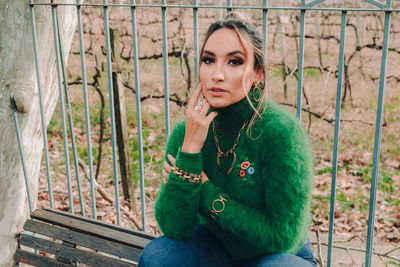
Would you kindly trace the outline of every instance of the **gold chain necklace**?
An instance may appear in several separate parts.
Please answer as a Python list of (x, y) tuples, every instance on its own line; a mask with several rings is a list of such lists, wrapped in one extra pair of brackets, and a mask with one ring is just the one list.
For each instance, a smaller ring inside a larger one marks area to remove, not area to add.
[[(221, 171), (227, 175), (229, 175), (231, 172), (234, 166), (236, 159), (236, 155), (235, 151), (236, 147), (237, 146), (241, 135), (244, 129), (248, 122), (248, 121), (245, 122), (239, 131), (238, 135), (235, 140), (232, 148), (230, 149), (226, 152), (221, 151), (221, 150), (218, 139), (215, 129), (215, 124), (213, 120), (213, 132), (215, 144), (218, 151), (217, 154), (217, 164)], [(221, 165), (220, 160), (221, 157), (228, 158), (231, 154), (233, 158), (230, 168), (227, 170)]]

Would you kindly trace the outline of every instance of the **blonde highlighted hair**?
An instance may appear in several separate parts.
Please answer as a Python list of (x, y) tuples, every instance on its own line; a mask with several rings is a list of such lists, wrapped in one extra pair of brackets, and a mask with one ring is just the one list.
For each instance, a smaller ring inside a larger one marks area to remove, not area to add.
[[(263, 42), (262, 37), (258, 30), (251, 23), (248, 17), (238, 12), (231, 12), (226, 15), (224, 19), (216, 21), (210, 25), (206, 33), (204, 41), (200, 51), (200, 55), (203, 55), (205, 45), (212, 33), (220, 29), (224, 29), (224, 28), (233, 30), (237, 33), (244, 50), (246, 58), (249, 59), (249, 52), (251, 47), (254, 52), (254, 60), (253, 71), (262, 71), (263, 78), (261, 82), (261, 96), (257, 106), (255, 107), (252, 103), (247, 93), (246, 97), (250, 105), (254, 109), (254, 113), (249, 122), (249, 125), (246, 133), (252, 139), (251, 133), (252, 127), (265, 111), (266, 107), (267, 96), (265, 86), (266, 71), (265, 58), (263, 50)], [(245, 87), (245, 79), (246, 73), (243, 74), (242, 87), (245, 92), (247, 91)], [(246, 66), (245, 70), (248, 72), (249, 66)], [(200, 60), (200, 66), (202, 64)]]

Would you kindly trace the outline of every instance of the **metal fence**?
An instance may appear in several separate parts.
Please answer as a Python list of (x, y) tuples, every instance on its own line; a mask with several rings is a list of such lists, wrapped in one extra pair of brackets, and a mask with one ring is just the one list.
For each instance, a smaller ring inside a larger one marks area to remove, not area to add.
[[(267, 0), (263, 0), (262, 4), (254, 6), (235, 6), (233, 0), (227, 0), (225, 5), (213, 6), (200, 4), (200, 0), (193, 0), (192, 4), (187, 5), (177, 4), (167, 4), (167, 0), (160, 0), (160, 4), (136, 4), (135, 0), (122, 4), (112, 4), (104, 0), (100, 3), (83, 3), (77, 0), (76, 4), (36, 3), (32, 0), (28, 3), (30, 11), (34, 54), (35, 58), (37, 84), (40, 103), (44, 149), (50, 208), (54, 207), (47, 138), (43, 107), (43, 99), (41, 87), (41, 78), (38, 60), (38, 52), (34, 11), (36, 6), (47, 6), (51, 10), (57, 69), (58, 87), (61, 118), (70, 212), (74, 213), (74, 207), (72, 197), (71, 164), (74, 164), (75, 175), (77, 182), (82, 216), (85, 216), (82, 200), (77, 152), (75, 144), (74, 128), (71, 111), (66, 73), (66, 65), (63, 52), (57, 9), (61, 6), (74, 6), (77, 14), (83, 89), (88, 155), (88, 165), (90, 180), (90, 189), (93, 219), (97, 217), (96, 212), (95, 181), (93, 171), (93, 160), (88, 98), (87, 78), (81, 14), (84, 7), (96, 7), (103, 9), (108, 81), (108, 90), (110, 110), (113, 174), (115, 189), (115, 203), (117, 223), (120, 224), (119, 180), (118, 175), (115, 124), (112, 66), (109, 30), (109, 7), (120, 7), (129, 8), (131, 12), (132, 42), (135, 79), (134, 86), (136, 90), (136, 108), (139, 150), (139, 167), (143, 230), (146, 230), (146, 223), (143, 152), (142, 121), (140, 98), (140, 87), (137, 18), (136, 11), (140, 8), (152, 8), (161, 10), (162, 20), (163, 60), (165, 100), (165, 119), (166, 137), (170, 132), (170, 126), (168, 52), (166, 12), (168, 8), (184, 8), (193, 10), (194, 54), (194, 77), (197, 77), (198, 65), (198, 10), (208, 8), (226, 10), (259, 10), (262, 14), (262, 31), (265, 45), (267, 43), (268, 29), (267, 19), (269, 10), (291, 10), (299, 12), (300, 20), (298, 65), (297, 104), (297, 117), (301, 120), (302, 104), (303, 78), (305, 46), (305, 28), (308, 11), (336, 12), (341, 14), (340, 31), (340, 44), (336, 98), (332, 175), (329, 224), (329, 234), (327, 264), (331, 266), (335, 201), (335, 193), (337, 173), (342, 88), (347, 16), (348, 12), (367, 12), (384, 13), (384, 30), (382, 38), (382, 49), (379, 84), (378, 106), (376, 116), (375, 138), (372, 173), (365, 266), (371, 266), (371, 261), (377, 186), (382, 128), (386, 70), (391, 17), (393, 12), (399, 12), (400, 10), (392, 8), (392, 0), (386, 0), (386, 4), (375, 0), (364, 0), (367, 7), (349, 8), (331, 7), (324, 5), (325, 0), (316, 0), (307, 2), (303, 0), (295, 6), (270, 6)], [(24, 157), (14, 103), (13, 106), (13, 116), (19, 143), (21, 158), (25, 174)], [(70, 162), (67, 128), (70, 134), (73, 158), (73, 163)], [(29, 206), (32, 212), (31, 195), (27, 178), (25, 173)]]

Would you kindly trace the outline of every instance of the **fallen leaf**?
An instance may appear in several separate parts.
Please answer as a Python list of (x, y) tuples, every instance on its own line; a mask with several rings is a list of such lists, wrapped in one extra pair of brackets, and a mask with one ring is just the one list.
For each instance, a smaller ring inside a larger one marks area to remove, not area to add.
[(394, 185), (400, 185), (400, 175), (394, 175), (396, 176), (392, 176), (391, 179)]

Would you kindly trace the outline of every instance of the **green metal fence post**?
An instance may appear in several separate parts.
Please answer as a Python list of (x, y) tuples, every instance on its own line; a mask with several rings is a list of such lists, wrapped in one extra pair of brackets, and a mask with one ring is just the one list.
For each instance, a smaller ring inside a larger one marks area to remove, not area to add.
[(51, 176), (51, 168), (49, 160), (49, 152), (48, 145), (47, 130), (45, 125), (45, 121), (43, 102), (42, 90), (41, 86), (40, 71), (39, 63), (37, 46), (36, 29), (36, 25), (34, 17), (34, 7), (32, 1), (30, 1), (29, 6), (30, 15), (31, 23), (32, 38), (33, 42), (33, 48), (35, 64), (37, 84), (38, 90), (41, 121), (41, 125), (43, 140), (45, 158), (46, 170), (46, 174), (48, 186), (48, 191), (50, 206), (50, 208), (54, 208), (53, 194)]
[(65, 110), (64, 97), (62, 87), (62, 82), (60, 60), (60, 53), (63, 53), (59, 49), (59, 41), (57, 29), (56, 16), (56, 12), (57, 6), (52, 4), (51, 9), (52, 13), (53, 31), (54, 44), (56, 59), (57, 74), (60, 105), (60, 111), (61, 117), (63, 138), (64, 152), (64, 156), (66, 168), (67, 184), (68, 189), (69, 209), (71, 213), (74, 213), (73, 199), (72, 190), (71, 178), (70, 167), (69, 150), (68, 145), (68, 138), (66, 126)]
[(85, 58), (85, 51), (83, 38), (83, 34), (81, 14), (81, 6), (80, 4), (81, 0), (76, 0), (77, 6), (78, 29), (79, 37), (80, 51), (82, 78), (83, 92), (85, 113), (86, 135), (87, 148), (88, 154), (88, 162), (90, 185), (90, 191), (92, 202), (92, 217), (97, 220), (96, 208), (96, 204), (95, 185), (96, 181), (94, 181), (93, 166), (92, 146), (91, 141), (91, 136), (90, 117), (88, 100), (87, 83), (86, 67)]
[(332, 248), (333, 238), (334, 217), (335, 207), (335, 192), (336, 186), (337, 168), (338, 158), (339, 136), (340, 123), (341, 101), (343, 78), (344, 54), (346, 31), (347, 11), (343, 11), (341, 17), (341, 26), (340, 41), (339, 56), (338, 71), (337, 90), (336, 99), (335, 124), (334, 137), (333, 156), (332, 177), (331, 188), (330, 205), (329, 228), (328, 247), (327, 266), (330, 267), (331, 265)]
[(105, 31), (106, 52), (107, 64), (108, 87), (109, 91), (110, 121), (111, 119), (111, 135), (112, 149), (113, 165), (114, 183), (114, 187), (116, 210), (117, 224), (120, 225), (120, 212), (119, 189), (119, 184), (117, 164), (116, 142), (115, 123), (114, 101), (113, 86), (112, 70), (111, 61), (111, 55), (109, 27), (108, 9), (107, 0), (103, 0), (104, 27)]
[(66, 75), (65, 65), (63, 52), (61, 34), (59, 26), (58, 14), (57, 9), (55, 11), (57, 32), (60, 60), (60, 64), (63, 80), (65, 99), (66, 108), (66, 112), (68, 120), (68, 124), (71, 142), (73, 156), (75, 173), (76, 178), (81, 211), (82, 216), (85, 216), (85, 212), (81, 188), (80, 183), (80, 179), (78, 159), (76, 147), (75, 136), (74, 131), (72, 111), (70, 101), (68, 89), (68, 83)]
[[(386, 70), (388, 54), (388, 48), (390, 29), (391, 11), (385, 12), (385, 17), (384, 32), (382, 50), (380, 77), (379, 89), (378, 102), (376, 124), (374, 142), (373, 164), (371, 186), (369, 206), (368, 226), (367, 237), (367, 241), (365, 263), (365, 267), (371, 267), (371, 261), (373, 241), (374, 227), (375, 212), (376, 202), (376, 194), (378, 182), (379, 168), (380, 152), (381, 138), (383, 115), (384, 101), (384, 97), (386, 78)], [(391, 6), (391, 0), (387, 0), (387, 8)]]
[[(298, 77), (297, 98), (297, 109), (296, 114), (297, 118), (301, 121), (302, 100), (303, 80), (303, 71), (304, 51), (305, 29), (305, 21), (306, 11), (305, 9), (301, 9), (300, 14), (300, 31), (299, 40), (300, 44), (299, 45), (298, 66)], [(305, 8), (305, 0), (301, 0), (301, 6)]]
[(228, 6), (227, 10), (228, 14), (230, 12), (232, 12), (232, 7), (231, 9), (232, 5), (232, 0), (227, 0), (227, 6)]
[(133, 54), (134, 66), (135, 78), (136, 100), (136, 114), (137, 118), (138, 138), (139, 160), (139, 171), (141, 194), (141, 201), (142, 223), (142, 230), (146, 232), (146, 207), (145, 203), (144, 172), (143, 153), (142, 136), (142, 131), (141, 108), (140, 87), (139, 68), (139, 59), (137, 35), (136, 11), (135, 4), (135, 0), (131, 0), (132, 7), (131, 8), (132, 31), (133, 39)]
[(193, 0), (193, 6), (194, 4), (193, 11), (193, 28), (194, 34), (193, 32), (194, 42), (194, 78), (195, 84), (196, 84), (198, 76), (198, 71), (199, 61), (198, 56), (199, 58), (198, 52), (199, 54), (198, 35), (198, 0)]
[(28, 200), (28, 204), (30, 213), (32, 213), (33, 210), (31, 193), (30, 186), (27, 176), (26, 169), (25, 159), (23, 151), (23, 147), (22, 140), (20, 132), (18, 120), (16, 114), (16, 110), (17, 110), (14, 98), (11, 94), (11, 97), (10, 102), (11, 100), (12, 113), (14, 124), (16, 132), (17, 139), (19, 152), (22, 166), (27, 195)]
[(263, 28), (262, 26), (263, 32), (263, 41), (265, 61), (265, 65), (267, 65), (267, 60), (268, 46), (267, 42), (268, 32), (268, 0), (263, 0)]
[(165, 106), (165, 121), (166, 133), (166, 137), (168, 137), (170, 133), (170, 123), (169, 116), (170, 118), (169, 101), (169, 85), (168, 64), (168, 38), (167, 31), (166, 10), (166, 0), (161, 0), (162, 5), (161, 9), (162, 15), (162, 25), (163, 47), (163, 57), (164, 79), (164, 84)]

